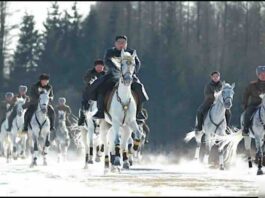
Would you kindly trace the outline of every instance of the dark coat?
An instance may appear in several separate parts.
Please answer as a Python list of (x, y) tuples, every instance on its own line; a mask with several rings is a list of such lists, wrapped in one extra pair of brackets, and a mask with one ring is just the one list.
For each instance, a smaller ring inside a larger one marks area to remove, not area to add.
[[(114, 63), (111, 60), (112, 57), (121, 57), (121, 50), (118, 50), (114, 47), (109, 49), (105, 52), (104, 58), (104, 62), (106, 67), (107, 67), (108, 71), (114, 74), (118, 72), (119, 72), (116, 67)], [(141, 65), (140, 59), (139, 59), (137, 55), (136, 54), (135, 61), (136, 64), (135, 73), (138, 73), (140, 69)], [(127, 48), (123, 51), (128, 52), (131, 54), (133, 54), (134, 49)]]
[(31, 87), (29, 95), (30, 97), (30, 103), (33, 104), (37, 104), (39, 99), (40, 93), (40, 92), (44, 90), (44, 89), (49, 92), (49, 97), (50, 97), (52, 101), (54, 96), (53, 91), (53, 87), (49, 84), (45, 85), (47, 86), (42, 87), (40, 81), (38, 82)]
[(83, 101), (85, 101), (84, 103), (89, 100), (96, 100), (96, 95), (95, 91), (101, 83), (103, 81), (103, 77), (104, 77), (106, 73), (105, 71), (98, 73), (94, 68), (89, 70), (88, 70), (86, 74), (83, 79), (86, 85), (85, 89), (83, 91)]
[(207, 84), (204, 88), (204, 101), (203, 103), (205, 104), (212, 105), (215, 99), (214, 94), (215, 92), (219, 92), (221, 90), (222, 86), (222, 82), (220, 81), (217, 83), (216, 83), (212, 81), (211, 82)]
[(1, 101), (0, 106), (0, 120), (1, 124), (2, 122), (6, 117), (7, 112), (12, 111), (15, 105), (15, 99), (10, 103), (9, 103), (10, 105), (7, 109), (7, 103), (4, 99), (4, 101)]
[(262, 100), (259, 96), (260, 94), (265, 93), (265, 81), (256, 80), (251, 82), (250, 83), (246, 88), (244, 92), (243, 99), (243, 104), (242, 104), (244, 111), (249, 105), (257, 106), (261, 104)]

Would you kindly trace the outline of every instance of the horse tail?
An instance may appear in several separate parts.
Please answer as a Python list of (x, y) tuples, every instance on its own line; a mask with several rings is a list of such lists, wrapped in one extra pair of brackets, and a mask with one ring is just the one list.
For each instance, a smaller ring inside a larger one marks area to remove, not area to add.
[(241, 129), (236, 132), (234, 132), (229, 135), (223, 136), (220, 142), (219, 149), (222, 150), (226, 147), (225, 151), (225, 163), (231, 163), (235, 162), (237, 151), (237, 149), (238, 145), (243, 138), (242, 131)]
[(195, 138), (195, 131), (190, 131), (192, 132), (188, 132), (185, 137), (184, 140), (187, 144), (191, 139)]

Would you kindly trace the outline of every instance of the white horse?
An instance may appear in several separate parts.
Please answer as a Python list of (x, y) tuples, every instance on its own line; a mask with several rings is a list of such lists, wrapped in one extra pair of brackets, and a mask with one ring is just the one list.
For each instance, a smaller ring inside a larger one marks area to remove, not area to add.
[(58, 115), (57, 120), (58, 118), (58, 123), (56, 131), (56, 135), (55, 140), (57, 148), (58, 154), (58, 162), (60, 162), (61, 158), (65, 161), (66, 159), (67, 161), (67, 154), (70, 143), (69, 131), (66, 125), (66, 112), (64, 111), (58, 110)]
[(92, 116), (94, 115), (97, 110), (96, 103), (95, 101), (91, 101), (89, 110), (88, 111), (84, 111), (85, 119), (85, 126), (82, 126), (81, 129), (82, 138), (84, 147), (85, 147), (85, 167), (83, 168), (87, 168), (88, 166), (88, 164), (93, 164), (93, 160), (94, 146), (96, 147), (96, 162), (99, 162), (100, 160), (101, 154), (104, 150), (104, 148), (102, 144), (100, 149), (100, 138), (98, 130), (99, 128), (97, 121), (93, 120)]
[[(13, 145), (13, 155), (14, 159), (17, 159), (18, 155), (18, 153), (20, 153), (21, 157), (23, 158), (27, 157), (25, 156), (26, 152), (26, 146), (27, 136), (23, 134), (22, 133), (24, 122), (24, 115), (26, 110), (24, 109), (23, 108), (23, 104), (24, 105), (26, 101), (22, 98), (18, 98), (16, 102), (15, 108), (16, 112), (16, 116), (13, 121), (11, 130)], [(20, 152), (18, 152), (19, 150)]]
[(0, 151), (2, 155), (6, 157), (7, 164), (8, 163), (9, 163), (11, 155), (12, 155), (12, 149), (13, 145), (12, 136), (11, 132), (7, 132), (8, 124), (8, 119), (13, 109), (12, 107), (6, 114), (6, 118), (3, 122), (1, 126), (0, 141)]
[[(116, 168), (120, 169), (121, 163), (121, 155), (120, 146), (121, 146), (123, 162), (123, 168), (128, 169), (130, 165), (127, 154), (128, 152), (128, 141), (131, 134), (133, 130), (135, 133), (135, 139), (134, 143), (136, 146), (136, 150), (139, 145), (142, 134), (136, 121), (136, 114), (137, 106), (131, 90), (131, 84), (133, 80), (133, 75), (135, 68), (135, 60), (136, 52), (134, 51), (132, 55), (122, 49), (120, 58), (112, 58), (112, 61), (120, 72), (120, 76), (118, 84), (115, 88), (114, 93), (111, 99), (110, 106), (109, 110), (105, 114), (105, 119), (100, 121), (100, 132), (105, 148), (105, 169), (107, 170), (109, 167), (109, 148), (112, 156), (111, 162), (112, 162), (113, 168)], [(111, 129), (109, 135), (108, 133), (109, 129)]]
[[(252, 137), (255, 141), (256, 149), (256, 159), (258, 164), (258, 168), (257, 175), (262, 175), (263, 173), (262, 169), (262, 165), (265, 166), (265, 143), (264, 145), (265, 137), (265, 94), (261, 94), (260, 97), (262, 98), (262, 102), (260, 106), (254, 114), (252, 124), (249, 130), (249, 136), (245, 136), (244, 139), (245, 147), (248, 157), (249, 168), (252, 168), (251, 149), (251, 141)], [(243, 113), (240, 118), (241, 122), (241, 129), (243, 129), (243, 119), (244, 113)], [(243, 138), (243, 136), (240, 137)], [(263, 165), (262, 163), (263, 160)]]
[(43, 157), (43, 165), (47, 165), (47, 161), (46, 157), (48, 148), (49, 146), (50, 126), (50, 121), (47, 114), (48, 110), (49, 100), (49, 92), (45, 91), (43, 91), (40, 95), (38, 104), (37, 109), (34, 113), (30, 122), (30, 124), (28, 132), (29, 142), (31, 149), (32, 157), (32, 161), (30, 165), (30, 167), (36, 166), (37, 165), (37, 161), (38, 151), (40, 151)]
[[(231, 85), (227, 83), (223, 82), (222, 84), (222, 88), (220, 92), (215, 93), (215, 99), (214, 103), (208, 112), (206, 117), (204, 123), (202, 131), (195, 133), (195, 131), (190, 132), (185, 136), (185, 141), (188, 142), (194, 137), (196, 138), (197, 145), (195, 153), (195, 159), (199, 159), (199, 155), (201, 144), (202, 135), (205, 133), (206, 149), (206, 153), (204, 157), (204, 163), (208, 164), (210, 150), (220, 140), (220, 136), (224, 141), (228, 142), (230, 141), (229, 136), (225, 132), (227, 125), (225, 117), (225, 113), (226, 109), (230, 109), (232, 107), (232, 103), (233, 99), (235, 83)], [(218, 152), (219, 150), (219, 161), (220, 169), (224, 171), (224, 147), (219, 145)]]

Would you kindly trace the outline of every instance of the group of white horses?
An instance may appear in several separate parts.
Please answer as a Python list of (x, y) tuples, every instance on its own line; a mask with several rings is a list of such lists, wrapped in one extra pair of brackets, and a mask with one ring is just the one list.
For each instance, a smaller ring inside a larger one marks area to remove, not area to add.
[(220, 170), (224, 170), (225, 166), (225, 163), (230, 164), (235, 162), (237, 151), (238, 146), (241, 140), (244, 139), (246, 153), (248, 157), (249, 168), (252, 168), (251, 147), (251, 139), (255, 139), (256, 151), (256, 159), (258, 167), (257, 175), (263, 175), (262, 166), (265, 166), (265, 146), (264, 142), (265, 132), (265, 94), (261, 94), (260, 96), (262, 99), (262, 103), (254, 114), (252, 119), (252, 123), (249, 136), (242, 136), (243, 120), (244, 112), (241, 116), (241, 129), (232, 128), (232, 129), (228, 128), (229, 133), (226, 133), (227, 125), (225, 117), (225, 113), (226, 109), (230, 109), (232, 106), (234, 91), (235, 84), (230, 85), (230, 84), (223, 82), (221, 91), (215, 93), (215, 99), (214, 103), (208, 112), (205, 118), (203, 126), (202, 131), (197, 132), (193, 131), (186, 134), (185, 141), (188, 142), (195, 137), (197, 145), (194, 158), (195, 160), (199, 160), (199, 156), (202, 140), (202, 136), (205, 135), (205, 141), (206, 151), (204, 155), (203, 162), (208, 165), (209, 161), (209, 155), (211, 150), (214, 145), (218, 145), (219, 158), (219, 162)]
[[(116, 86), (112, 97), (110, 103), (109, 109), (105, 113), (105, 119), (99, 120), (93, 120), (92, 115), (97, 111), (96, 102), (91, 103), (89, 110), (85, 112), (85, 126), (76, 126), (72, 128), (79, 128), (81, 132), (81, 136), (85, 150), (85, 169), (94, 161), (94, 153), (96, 153), (95, 157), (95, 161), (99, 162), (104, 155), (105, 171), (113, 170), (128, 169), (132, 164), (133, 157), (139, 157), (140, 149), (144, 142), (145, 135), (141, 124), (137, 124), (136, 119), (136, 112), (137, 106), (136, 101), (131, 91), (131, 86), (133, 79), (133, 75), (135, 68), (135, 59), (136, 53), (131, 54), (122, 50), (120, 58), (111, 59), (120, 72), (120, 79)], [(25, 110), (21, 106), (26, 102), (22, 99), (18, 99), (15, 106), (17, 114), (12, 124), (11, 132), (7, 132), (7, 128), (8, 118), (10, 113), (6, 115), (6, 120), (1, 124), (0, 141), (0, 149), (1, 155), (6, 157), (8, 163), (12, 158), (16, 159), (19, 157), (26, 158), (26, 148), (30, 149), (32, 159), (29, 167), (37, 166), (37, 158), (41, 155), (43, 159), (43, 165), (47, 165), (47, 154), (51, 145), (56, 146), (58, 151), (58, 161), (67, 158), (67, 152), (70, 142), (69, 135), (69, 131), (66, 125), (66, 113), (60, 110), (57, 117), (58, 123), (55, 140), (50, 143), (50, 122), (48, 117), (49, 93), (45, 91), (40, 94), (37, 110), (34, 113), (31, 120), (26, 134), (22, 133)]]

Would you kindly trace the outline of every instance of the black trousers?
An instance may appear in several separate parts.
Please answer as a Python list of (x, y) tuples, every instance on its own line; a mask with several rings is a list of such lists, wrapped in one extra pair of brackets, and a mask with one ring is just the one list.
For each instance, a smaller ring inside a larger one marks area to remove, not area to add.
[(246, 109), (246, 111), (244, 117), (244, 127), (248, 129), (250, 127), (251, 123), (251, 118), (252, 116), (258, 108), (259, 105), (249, 105)]

